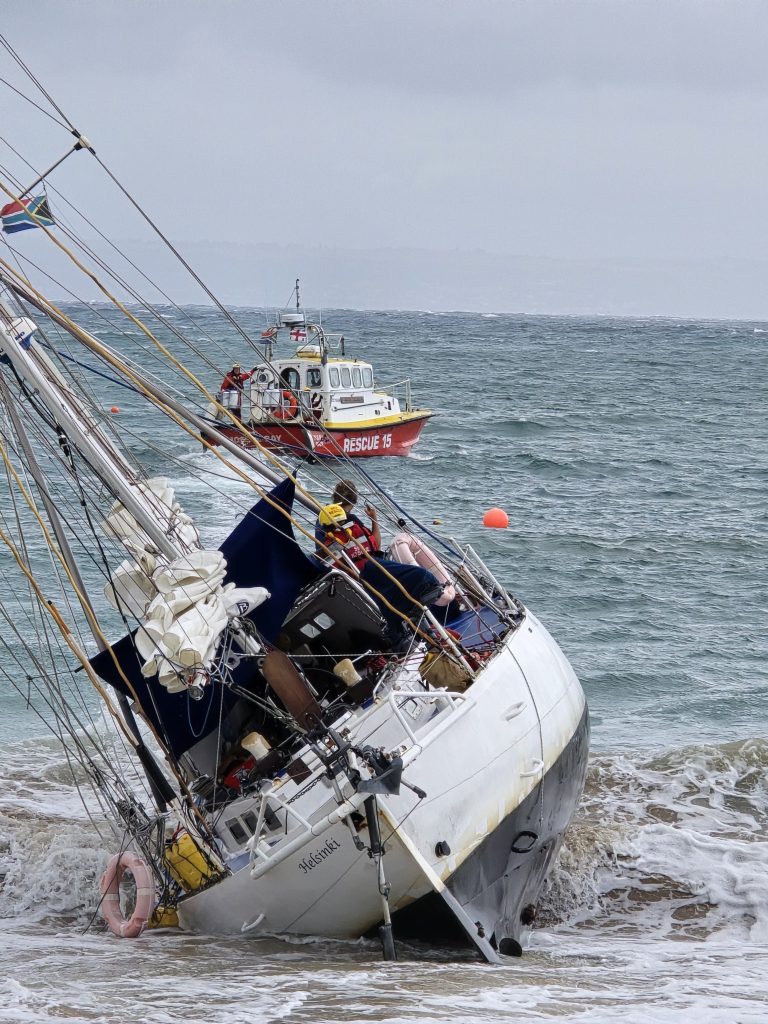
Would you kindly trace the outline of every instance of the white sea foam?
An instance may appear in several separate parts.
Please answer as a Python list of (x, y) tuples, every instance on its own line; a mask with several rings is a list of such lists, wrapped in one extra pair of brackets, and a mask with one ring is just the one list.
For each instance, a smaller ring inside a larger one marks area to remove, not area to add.
[[(134, 1019), (226, 1022), (283, 1019), (309, 1024), (320, 1018), (353, 1020), (478, 1022), (547, 1019), (646, 1022), (761, 1020), (766, 947), (768, 852), (760, 840), (768, 822), (765, 775), (768, 743), (753, 741), (719, 747), (689, 748), (655, 756), (623, 754), (593, 757), (583, 809), (570, 832), (542, 902), (538, 927), (527, 936), (525, 958), (492, 970), (463, 956), (459, 967), (443, 953), (415, 945), (403, 946), (397, 968), (381, 964), (376, 941), (332, 942), (315, 936), (292, 940), (213, 940), (171, 932), (148, 935), (136, 942), (124, 942), (101, 932), (80, 935), (96, 910), (98, 877), (109, 849), (84, 816), (67, 820), (75, 791), (51, 745), (36, 762), (37, 742), (15, 747), (13, 760), (3, 756), (0, 782), (12, 781), (10, 803), (0, 802), (1, 868), (7, 873), (0, 894), (1, 963), (6, 977), (0, 1021), (88, 1020), (88, 1001), (99, 1003), (100, 1020), (117, 1022), (127, 1009), (119, 981), (127, 971), (143, 981), (130, 989)], [(29, 984), (17, 966), (30, 957), (48, 969)], [(28, 794), (21, 803), (16, 792), (24, 755)], [(63, 990), (51, 980), (64, 969), (76, 980)]]

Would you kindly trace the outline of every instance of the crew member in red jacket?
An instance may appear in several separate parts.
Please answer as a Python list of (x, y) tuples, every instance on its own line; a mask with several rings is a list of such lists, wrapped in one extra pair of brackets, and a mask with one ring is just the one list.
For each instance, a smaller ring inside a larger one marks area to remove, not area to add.
[(232, 368), (225, 376), (221, 385), (221, 392), (234, 392), (228, 402), (222, 403), (240, 418), (241, 418), (244, 387), (245, 382), (252, 376), (252, 371), (243, 373), (239, 364), (235, 363)]

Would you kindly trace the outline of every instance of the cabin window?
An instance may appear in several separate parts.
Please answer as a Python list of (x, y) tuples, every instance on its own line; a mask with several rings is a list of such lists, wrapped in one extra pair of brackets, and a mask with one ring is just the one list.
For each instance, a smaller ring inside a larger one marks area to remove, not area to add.
[(321, 372), (320, 368), (313, 367), (308, 369), (306, 375), (307, 387), (312, 388), (320, 388), (322, 383), (321, 378)]
[(294, 391), (300, 390), (300, 378), (298, 370), (293, 367), (284, 368), (280, 373), (281, 382), (283, 388)]
[(352, 376), (353, 386), (357, 388), (362, 387), (362, 375), (361, 371), (359, 367), (356, 366), (352, 368)]
[(364, 367), (362, 372), (363, 372), (364, 387), (369, 388), (373, 388), (373, 378), (372, 369), (369, 367)]
[(341, 373), (341, 378), (342, 386), (347, 388), (351, 387), (351, 379), (350, 368), (347, 366), (343, 366), (340, 371)]
[(330, 367), (330, 383), (333, 388), (338, 388), (340, 383), (339, 376), (339, 370), (335, 367)]

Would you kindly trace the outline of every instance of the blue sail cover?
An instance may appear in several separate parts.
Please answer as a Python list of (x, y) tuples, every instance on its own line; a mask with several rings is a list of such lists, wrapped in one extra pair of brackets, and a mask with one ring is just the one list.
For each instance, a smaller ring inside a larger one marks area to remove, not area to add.
[[(290, 520), (283, 512), (292, 510), (295, 492), (294, 482), (287, 478), (250, 509), (219, 548), (227, 561), (226, 582), (241, 587), (261, 586), (270, 591), (271, 597), (248, 616), (268, 643), (274, 643), (282, 625), (300, 590), (323, 572), (303, 552), (296, 541)], [(204, 698), (198, 702), (192, 701), (186, 693), (169, 694), (155, 676), (145, 679), (141, 673), (142, 660), (135, 650), (134, 631), (89, 661), (102, 679), (116, 690), (136, 701), (171, 754), (178, 757), (218, 726), (219, 719), (230, 710), (238, 698), (229, 689), (218, 684), (207, 687)], [(245, 659), (232, 671), (233, 683), (256, 692), (261, 678), (250, 660)], [(114, 660), (132, 685), (127, 687)]]

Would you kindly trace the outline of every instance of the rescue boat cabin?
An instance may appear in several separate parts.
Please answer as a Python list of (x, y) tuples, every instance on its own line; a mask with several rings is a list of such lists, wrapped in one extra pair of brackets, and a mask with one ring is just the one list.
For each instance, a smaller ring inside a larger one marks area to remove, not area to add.
[[(384, 387), (376, 385), (371, 363), (346, 356), (343, 335), (326, 333), (320, 324), (310, 322), (301, 311), (280, 313), (275, 324), (263, 333), (267, 362), (256, 365), (243, 387), (221, 391), (217, 397), (222, 406), (234, 411), (253, 432), (272, 447), (309, 447), (317, 455), (407, 455), (432, 412), (426, 409), (413, 409), (410, 379), (405, 379)], [(281, 332), (288, 334), (296, 347), (293, 357), (273, 359), (272, 353)]]

